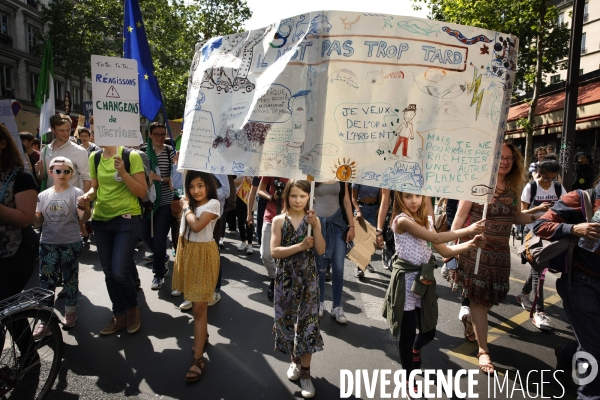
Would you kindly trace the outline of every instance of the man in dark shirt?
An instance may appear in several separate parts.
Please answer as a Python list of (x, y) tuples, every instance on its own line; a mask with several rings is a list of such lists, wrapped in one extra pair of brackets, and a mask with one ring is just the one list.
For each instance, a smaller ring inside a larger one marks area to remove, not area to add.
[[(573, 357), (577, 355), (577, 370), (573, 372), (580, 377), (578, 392), (578, 398), (585, 399), (598, 399), (600, 392), (600, 376), (588, 383), (584, 377), (588, 377), (594, 361), (600, 360), (600, 342), (598, 338), (598, 330), (600, 326), (600, 248), (593, 252), (586, 250), (577, 245), (574, 250), (571, 270), (562, 274), (556, 283), (557, 290), (562, 299), (565, 312), (574, 332), (578, 345), (578, 353), (574, 355), (575, 347), (569, 345), (561, 347), (556, 351), (559, 366), (564, 365), (564, 370), (569, 371)], [(549, 240), (556, 240), (566, 237), (586, 238), (596, 241), (600, 241), (600, 223), (588, 223), (581, 205), (584, 204), (580, 196), (584, 192), (575, 190), (562, 196), (535, 224), (533, 230), (539, 237)], [(600, 212), (600, 184), (596, 184), (594, 192), (593, 213)], [(589, 353), (595, 360), (583, 359), (579, 352)], [(578, 371), (586, 371), (580, 375)]]
[(25, 131), (20, 133), (20, 137), (21, 141), (25, 148), (25, 150), (29, 157), (32, 166), (39, 161), (40, 157), (40, 152), (35, 150), (33, 147), (33, 143), (36, 138), (29, 132)]

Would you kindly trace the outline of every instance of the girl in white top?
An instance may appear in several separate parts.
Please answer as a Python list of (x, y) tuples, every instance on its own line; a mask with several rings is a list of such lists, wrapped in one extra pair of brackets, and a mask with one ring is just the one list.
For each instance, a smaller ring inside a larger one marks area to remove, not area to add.
[[(480, 236), (470, 241), (449, 247), (445, 243), (467, 236), (471, 236), (483, 232), (484, 228), (482, 220), (466, 228), (451, 232), (435, 233), (432, 217), (428, 215), (426, 203), (421, 195), (396, 191), (394, 197), (393, 217), (392, 228), (394, 232), (396, 255), (401, 259), (416, 265), (428, 263), (432, 254), (428, 241), (438, 253), (444, 257), (454, 257), (476, 246)], [(412, 286), (419, 272), (406, 272), (405, 281), (405, 294), (404, 311), (401, 322), (400, 329), (399, 347), (401, 363), (408, 377), (413, 369), (419, 369), (421, 363), (420, 350), (435, 337), (435, 329), (425, 332), (416, 333), (420, 318), (421, 296), (412, 291)]]
[(196, 171), (187, 171), (185, 179), (185, 197), (181, 199), (183, 212), (172, 281), (172, 289), (184, 293), (185, 300), (192, 302), (194, 321), (194, 356), (192, 364), (185, 378), (187, 382), (197, 382), (202, 378), (205, 368), (203, 357), (204, 347), (208, 343), (207, 322), (207, 313), (208, 303), (212, 298), (218, 279), (220, 264), (218, 245), (213, 238), (213, 232), (216, 222), (220, 215), (220, 204), (217, 197), (216, 183), (210, 174)]

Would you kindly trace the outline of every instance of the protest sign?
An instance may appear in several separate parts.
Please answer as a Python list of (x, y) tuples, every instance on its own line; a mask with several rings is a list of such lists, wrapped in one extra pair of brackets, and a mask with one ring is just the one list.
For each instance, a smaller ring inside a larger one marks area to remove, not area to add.
[(16, 145), (23, 161), (26, 166), (29, 160), (25, 155), (17, 126), (11, 105), (11, 101), (7, 99), (5, 100), (0, 100), (0, 123), (6, 126), (6, 127), (15, 141)]
[(94, 130), (95, 144), (101, 146), (139, 146), (141, 135), (139, 121), (139, 101), (137, 64), (136, 60), (92, 55), (91, 59), (93, 100)]
[(367, 266), (370, 262), (372, 256), (377, 249), (376, 238), (376, 230), (370, 223), (363, 219), (359, 222), (358, 218), (355, 215), (354, 219), (355, 233), (355, 237), (353, 241), (353, 246), (348, 254), (348, 258), (356, 264), (360, 268), (365, 271)]
[(282, 176), (300, 179), (312, 174), (318, 182), (333, 179), (423, 194), (482, 202), (491, 197), (495, 182), (517, 61), (518, 39), (512, 35), (471, 27), (409, 17), (336, 11), (319, 11), (285, 19), (265, 28), (211, 39), (198, 45), (191, 66), (185, 112), (180, 167), (224, 174)]
[(91, 101), (84, 101), (82, 104), (83, 113), (85, 118), (83, 126), (89, 129), (90, 127), (90, 119), (93, 114), (93, 102)]

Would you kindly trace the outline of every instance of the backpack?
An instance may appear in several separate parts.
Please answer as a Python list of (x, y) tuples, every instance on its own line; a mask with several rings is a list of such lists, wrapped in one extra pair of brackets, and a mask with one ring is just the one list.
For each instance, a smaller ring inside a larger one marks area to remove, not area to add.
[[(142, 158), (147, 187), (146, 195), (142, 198), (137, 197), (144, 216), (153, 209), (156, 198), (156, 193), (151, 179), (149, 174), (150, 170), (150, 164), (146, 154), (144, 152), (131, 149), (127, 147), (123, 147), (122, 157), (125, 169), (129, 174), (130, 168), (130, 154), (135, 151)], [(97, 175), (98, 168), (103, 150), (102, 148), (94, 153), (94, 165)]]
[[(531, 192), (529, 204), (529, 208), (531, 208), (534, 200), (537, 193), (537, 186), (538, 186), (536, 181), (534, 181), (530, 183), (531, 188)], [(558, 199), (560, 199), (560, 198), (562, 194), (562, 187), (561, 183), (557, 181), (553, 181), (553, 185)]]
[[(528, 262), (535, 271), (541, 272), (548, 268), (553, 273), (562, 272), (568, 272), (572, 261), (574, 249), (579, 239), (576, 237), (572, 236), (553, 241), (543, 239), (537, 236), (532, 229), (526, 236), (524, 242), (520, 247), (518, 252), (524, 262)], [(587, 222), (592, 220), (593, 206), (595, 196), (594, 189), (589, 189), (585, 191), (578, 190), (582, 212)]]
[(440, 233), (447, 231), (447, 216), (446, 212), (447, 198), (441, 198), (438, 202), (435, 209), (435, 218), (434, 225), (436, 232)]

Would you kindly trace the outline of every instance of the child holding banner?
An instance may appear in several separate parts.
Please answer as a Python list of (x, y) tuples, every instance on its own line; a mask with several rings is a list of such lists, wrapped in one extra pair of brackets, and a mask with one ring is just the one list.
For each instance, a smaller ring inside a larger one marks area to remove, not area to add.
[[(275, 336), (275, 349), (291, 355), (291, 364), (287, 373), (288, 380), (296, 380), (300, 377), (303, 398), (314, 397), (315, 390), (310, 377), (310, 365), (312, 354), (323, 349), (323, 340), (320, 334), (319, 321), (318, 273), (316, 267), (315, 252), (319, 255), (325, 254), (326, 245), (321, 230), (320, 222), (314, 210), (308, 210), (308, 203), (310, 195), (310, 182), (303, 180), (289, 180), (282, 194), (286, 212), (275, 217), (272, 222), (271, 253), (277, 264), (274, 299), (275, 321), (273, 329)], [(312, 225), (313, 236), (308, 236), (308, 225)]]
[(183, 213), (172, 281), (172, 289), (184, 293), (185, 300), (192, 302), (194, 321), (194, 344), (193, 348), (194, 356), (192, 364), (185, 378), (190, 383), (199, 381), (204, 374), (205, 366), (203, 357), (204, 347), (208, 343), (207, 322), (207, 314), (208, 302), (213, 300), (213, 294), (216, 287), (219, 274), (220, 262), (218, 246), (213, 237), (214, 228), (221, 213), (221, 207), (217, 193), (217, 185), (211, 174), (195, 171), (188, 171), (185, 176), (185, 196), (182, 200)]
[(468, 227), (449, 232), (436, 233), (432, 217), (428, 213), (426, 203), (422, 195), (400, 192), (396, 191), (394, 197), (392, 224), (396, 252), (393, 263), (393, 268), (383, 307), (383, 315), (388, 321), (392, 335), (396, 336), (400, 335), (399, 342), (400, 360), (408, 378), (414, 369), (421, 369), (421, 349), (434, 339), (438, 317), (436, 287), (433, 271), (436, 265), (428, 241), (438, 253), (444, 257), (453, 257), (476, 247), (479, 240), (479, 235), (467, 242), (450, 247), (445, 244), (462, 237), (476, 235), (485, 229), (481, 221)]

